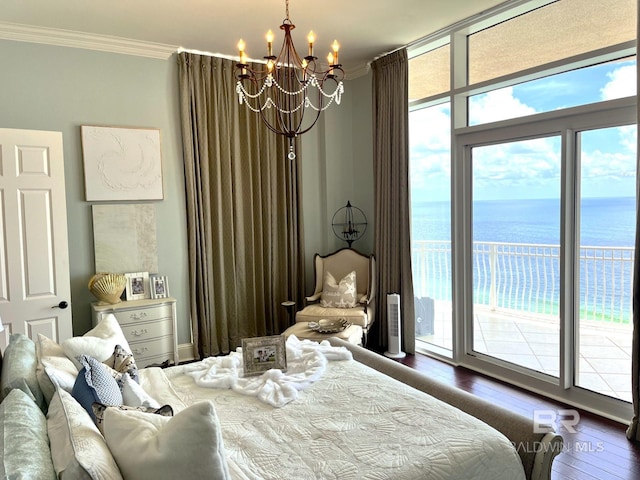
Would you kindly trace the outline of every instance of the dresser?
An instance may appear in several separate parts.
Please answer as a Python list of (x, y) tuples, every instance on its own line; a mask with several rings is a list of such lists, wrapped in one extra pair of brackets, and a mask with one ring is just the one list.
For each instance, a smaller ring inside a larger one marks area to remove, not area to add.
[(172, 298), (161, 298), (119, 302), (119, 304), (101, 305), (96, 302), (91, 304), (93, 325), (95, 326), (103, 317), (109, 314), (114, 314), (120, 325), (134, 356), (137, 366), (141, 368), (154, 364), (159, 364), (168, 360), (176, 366), (179, 362), (176, 332), (177, 327), (176, 318), (176, 300)]

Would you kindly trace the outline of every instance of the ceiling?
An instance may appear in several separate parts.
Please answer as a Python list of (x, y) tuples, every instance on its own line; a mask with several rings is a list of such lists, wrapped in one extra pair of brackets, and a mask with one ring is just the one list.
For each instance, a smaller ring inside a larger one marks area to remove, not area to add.
[[(0, 11), (0, 38), (96, 48), (102, 42), (130, 40), (158, 44), (163, 50), (172, 51), (178, 47), (231, 56), (237, 55), (236, 44), (241, 37), (246, 41), (249, 58), (260, 58), (266, 54), (265, 32), (271, 28), (275, 34), (274, 50), (278, 50), (282, 40), (280, 25), (285, 17), (285, 0), (112, 0), (108, 1), (82, 0), (2, 0)], [(375, 58), (503, 2), (505, 0), (328, 0), (312, 3), (308, 0), (290, 0), (290, 19), (297, 27), (293, 34), (298, 50), (306, 54), (306, 36), (311, 29), (316, 34), (316, 56), (325, 58), (334, 39), (340, 42), (340, 60), (348, 76), (357, 76), (365, 72), (369, 62)], [(54, 41), (57, 36), (67, 38), (66, 43)]]

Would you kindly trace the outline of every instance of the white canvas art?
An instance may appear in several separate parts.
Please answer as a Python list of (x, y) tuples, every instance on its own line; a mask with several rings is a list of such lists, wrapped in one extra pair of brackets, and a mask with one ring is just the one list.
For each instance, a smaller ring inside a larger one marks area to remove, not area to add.
[(126, 128), (91, 126), (81, 126), (85, 177), (86, 201), (148, 200), (163, 200), (163, 193), (162, 167), (159, 129)]

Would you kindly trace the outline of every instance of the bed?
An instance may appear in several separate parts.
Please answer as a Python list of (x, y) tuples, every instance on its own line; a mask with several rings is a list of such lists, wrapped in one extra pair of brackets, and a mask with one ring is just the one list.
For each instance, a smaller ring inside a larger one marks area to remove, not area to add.
[[(110, 407), (93, 419), (82, 407), (69, 384), (74, 374), (54, 341), (40, 338), (33, 347), (33, 361), (16, 360), (15, 349), (6, 353), (2, 374), (4, 399), (0, 407), (4, 438), (11, 438), (10, 412), (20, 411), (27, 435), (23, 435), (22, 451), (26, 442), (50, 445), (50, 450), (33, 457), (33, 463), (54, 474), (17, 476), (11, 478), (109, 479), (180, 478), (281, 479), (471, 479), (549, 479), (553, 459), (562, 449), (562, 438), (551, 431), (533, 434), (533, 421), (495, 407), (461, 391), (436, 382), (400, 364), (362, 348), (334, 338), (322, 345), (289, 337), (295, 349), (287, 372), (273, 371), (254, 377), (220, 383), (220, 372), (234, 359), (233, 355), (162, 369), (153, 367), (137, 370), (139, 394), (154, 400), (159, 405), (171, 407), (172, 416)], [(3, 475), (13, 474), (16, 443), (3, 441)], [(289, 390), (278, 390), (282, 378), (304, 379)], [(6, 383), (4, 379), (21, 377), (38, 381)], [(21, 337), (22, 350), (31, 351), (30, 340)], [(123, 338), (107, 338), (106, 351)], [(90, 369), (76, 370), (75, 384)], [(81, 349), (88, 345), (85, 340), (74, 346)], [(19, 373), (10, 372), (17, 365)]]

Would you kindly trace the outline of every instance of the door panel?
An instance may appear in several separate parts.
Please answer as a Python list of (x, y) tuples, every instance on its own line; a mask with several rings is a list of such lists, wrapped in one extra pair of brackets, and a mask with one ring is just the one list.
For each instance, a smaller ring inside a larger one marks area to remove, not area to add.
[(560, 194), (561, 144), (559, 136), (513, 141), (472, 148), (473, 186), (472, 190), (473, 288), (474, 301), (473, 350), (484, 355), (555, 377), (559, 377), (559, 363), (560, 319), (559, 315), (560, 269)]
[(72, 336), (71, 308), (58, 308), (60, 302), (70, 302), (69, 263), (64, 176), (64, 163), (61, 132), (53, 132), (0, 129), (0, 224), (3, 234), (0, 244), (0, 314), (5, 330), (0, 335), (0, 348), (5, 348), (11, 333), (23, 333), (32, 338), (41, 333), (58, 342)]

